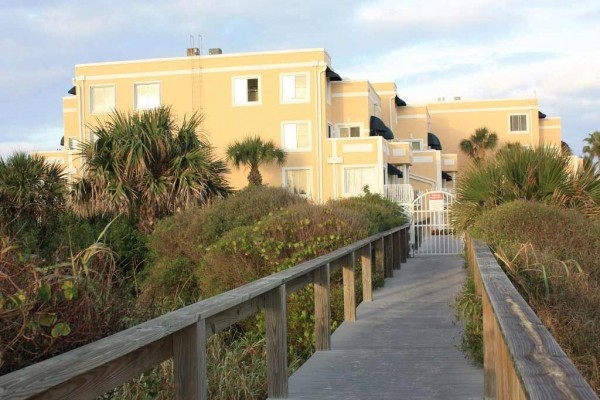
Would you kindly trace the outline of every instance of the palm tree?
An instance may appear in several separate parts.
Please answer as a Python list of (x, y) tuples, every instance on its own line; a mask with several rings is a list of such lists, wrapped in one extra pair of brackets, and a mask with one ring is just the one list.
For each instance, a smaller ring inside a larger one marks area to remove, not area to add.
[(31, 155), (23, 152), (16, 152), (6, 159), (0, 158), (0, 217), (5, 225), (18, 220), (21, 229), (23, 224), (44, 225), (48, 223), (49, 216), (65, 208), (66, 179), (62, 166), (56, 163), (50, 163), (42, 156), (35, 154)]
[(82, 144), (80, 153), (84, 161), (84, 172), (82, 178), (74, 184), (74, 197), (75, 209), (80, 215), (87, 216), (109, 213), (115, 215), (124, 214), (136, 221), (143, 231), (150, 232), (156, 220), (190, 206), (207, 204), (215, 197), (226, 196), (231, 190), (224, 176), (229, 170), (224, 162), (215, 158), (212, 148), (206, 138), (198, 132), (203, 118), (194, 114), (178, 126), (168, 106), (136, 113), (114, 112), (107, 122), (101, 123), (91, 131), (96, 137), (96, 141)]
[(259, 170), (259, 166), (263, 164), (275, 162), (279, 165), (283, 165), (285, 161), (286, 155), (284, 151), (276, 146), (272, 141), (268, 141), (264, 142), (260, 137), (246, 137), (241, 141), (237, 141), (227, 147), (227, 158), (239, 169), (242, 165), (250, 167), (250, 171), (247, 177), (250, 185), (262, 185), (262, 176)]
[(600, 160), (600, 131), (595, 131), (589, 134), (587, 138), (583, 140), (589, 144), (583, 147), (583, 153), (585, 153), (587, 159), (588, 159), (592, 162), (596, 159)]
[(480, 162), (485, 156), (488, 150), (494, 149), (497, 145), (498, 141), (498, 135), (494, 132), (490, 132), (487, 127), (482, 127), (475, 130), (475, 133), (468, 139), (463, 139), (460, 143), (461, 150), (476, 162)]
[(561, 153), (567, 155), (567, 156), (571, 156), (573, 155), (572, 150), (570, 147), (565, 141), (561, 141)]

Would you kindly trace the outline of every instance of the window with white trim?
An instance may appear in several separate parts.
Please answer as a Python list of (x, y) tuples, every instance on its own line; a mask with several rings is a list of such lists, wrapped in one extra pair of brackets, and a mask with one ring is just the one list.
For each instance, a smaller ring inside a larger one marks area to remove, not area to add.
[(297, 74), (281, 75), (281, 100), (283, 103), (306, 102), (309, 100), (308, 73), (303, 73), (301, 74)]
[(134, 96), (135, 110), (140, 110), (151, 109), (160, 107), (160, 85), (157, 81), (152, 83), (142, 83), (134, 84)]
[(77, 148), (78, 143), (77, 139), (73, 137), (69, 137), (67, 141), (67, 149), (70, 150), (76, 150)]
[(233, 90), (234, 104), (238, 105), (259, 104), (260, 102), (260, 79), (257, 77), (238, 77), (233, 79)]
[(310, 198), (312, 195), (312, 172), (310, 169), (296, 168), (292, 168), (283, 170), (284, 176), (284, 187), (288, 188), (292, 193), (302, 196)]
[(510, 126), (509, 127), (511, 133), (523, 132), (527, 132), (528, 131), (527, 124), (527, 114), (512, 114), (514, 115), (510, 115), (509, 122)]
[(115, 85), (106, 85), (104, 86), (94, 86), (90, 87), (90, 109), (91, 113), (107, 113), (112, 111), (115, 107)]
[(376, 183), (377, 176), (375, 167), (345, 167), (343, 179), (344, 188), (343, 186), (344, 195), (348, 196), (359, 195), (363, 193), (363, 187), (368, 186), (372, 189)]
[(306, 151), (311, 149), (310, 131), (309, 122), (286, 122), (282, 124), (283, 138), (283, 148), (287, 151)]

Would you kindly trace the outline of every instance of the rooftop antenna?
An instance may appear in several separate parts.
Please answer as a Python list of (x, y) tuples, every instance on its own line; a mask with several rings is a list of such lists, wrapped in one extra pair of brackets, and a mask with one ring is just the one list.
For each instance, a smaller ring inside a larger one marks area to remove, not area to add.
[(203, 39), (202, 35), (198, 34), (197, 35), (198, 39), (198, 43), (199, 53), (202, 54)]

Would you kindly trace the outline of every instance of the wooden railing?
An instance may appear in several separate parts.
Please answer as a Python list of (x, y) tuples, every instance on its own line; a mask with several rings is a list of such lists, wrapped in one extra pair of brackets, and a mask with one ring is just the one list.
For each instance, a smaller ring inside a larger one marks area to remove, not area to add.
[(475, 240), (467, 236), (465, 240), (467, 260), (473, 273), (477, 293), (482, 296), (483, 308), (484, 370), (484, 399), (598, 399), (595, 393), (533, 311), (517, 291), (500, 266), (487, 245), (483, 242)]
[(287, 397), (287, 345), (286, 296), (309, 284), (314, 283), (316, 350), (330, 350), (330, 273), (339, 268), (343, 268), (344, 318), (353, 322), (356, 318), (354, 265), (359, 256), (362, 267), (363, 301), (372, 301), (372, 270), (382, 272), (385, 277), (393, 276), (393, 269), (398, 269), (408, 255), (408, 224), (363, 239), (325, 255), (221, 294), (169, 313), (126, 330), (55, 357), (0, 377), (0, 399), (92, 399), (128, 381), (169, 358), (173, 358), (176, 399), (207, 399), (206, 342), (208, 337), (255, 313), (264, 308), (266, 312), (266, 343), (269, 396), (275, 398)]

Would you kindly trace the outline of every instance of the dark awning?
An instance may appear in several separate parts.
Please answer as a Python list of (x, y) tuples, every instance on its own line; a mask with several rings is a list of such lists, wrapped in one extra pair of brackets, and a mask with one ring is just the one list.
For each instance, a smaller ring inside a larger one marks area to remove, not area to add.
[(387, 171), (389, 175), (396, 175), (399, 177), (403, 177), (403, 175), (402, 171), (393, 165), (391, 164), (387, 164)]
[(538, 117), (539, 119), (543, 119), (546, 118), (546, 114), (542, 113), (544, 112), (538, 111)]
[(394, 135), (392, 131), (388, 128), (382, 120), (374, 116), (370, 116), (370, 136), (381, 136), (388, 140), (394, 139)]
[(60, 146), (64, 146), (64, 136), (61, 137)]
[(331, 69), (328, 66), (326, 69), (326, 77), (331, 81), (342, 81), (342, 78), (336, 73)]
[(429, 134), (428, 132), (428, 145), (431, 149), (438, 150), (442, 150), (442, 146), (440, 141), (438, 137), (434, 134), (430, 132)]
[(395, 99), (395, 104), (397, 107), (406, 106), (407, 106), (407, 104), (404, 100), (400, 99), (396, 94)]
[(442, 171), (442, 179), (444, 179), (446, 181), (452, 181), (452, 177), (451, 175), (447, 173)]
[(76, 95), (76, 86), (73, 86), (68, 92), (68, 94), (75, 95)]

